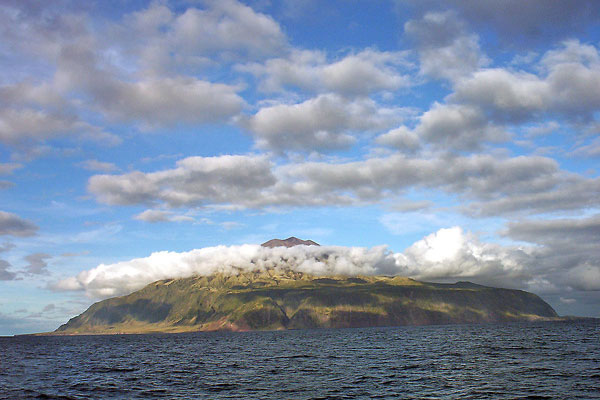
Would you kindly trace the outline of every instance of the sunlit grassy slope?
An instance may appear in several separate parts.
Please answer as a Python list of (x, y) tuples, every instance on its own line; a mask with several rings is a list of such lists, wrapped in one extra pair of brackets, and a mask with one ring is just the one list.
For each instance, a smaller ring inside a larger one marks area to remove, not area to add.
[(207, 276), (157, 281), (130, 295), (109, 299), (93, 304), (90, 308), (57, 329), (56, 333), (65, 334), (171, 332), (227, 330), (266, 330), (334, 327), (353, 327), (497, 322), (556, 318), (557, 314), (550, 306), (534, 294), (522, 291), (487, 287), (465, 282), (453, 284), (440, 284), (421, 282), (402, 277), (366, 276), (353, 277), (339, 276), (321, 277), (288, 270), (273, 270), (258, 272), (241, 272), (233, 276), (221, 274)]

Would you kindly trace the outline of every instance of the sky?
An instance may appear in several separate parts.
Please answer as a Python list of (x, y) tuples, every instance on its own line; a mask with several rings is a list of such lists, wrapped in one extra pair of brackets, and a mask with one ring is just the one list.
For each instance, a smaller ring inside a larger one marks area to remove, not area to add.
[[(438, 282), (465, 281), (531, 291), (550, 303), (560, 315), (600, 316), (600, 5), (592, 0), (468, 1), (372, 0), (68, 1), (0, 0), (0, 336), (53, 330), (100, 299), (125, 294), (158, 279), (287, 262), (291, 268), (318, 274), (388, 274)], [(265, 250), (256, 245), (271, 239), (291, 236), (314, 240), (326, 247)], [(318, 260), (324, 251), (336, 255), (324, 264)]]

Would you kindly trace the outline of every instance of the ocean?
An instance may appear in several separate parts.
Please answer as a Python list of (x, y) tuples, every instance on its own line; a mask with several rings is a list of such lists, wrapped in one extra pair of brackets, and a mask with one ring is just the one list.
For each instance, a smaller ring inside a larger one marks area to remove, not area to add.
[(228, 332), (134, 335), (47, 337), (20, 336), (0, 338), (0, 399), (335, 399), (600, 399), (600, 324), (595, 322), (510, 323), (509, 324), (304, 330), (263, 332)]

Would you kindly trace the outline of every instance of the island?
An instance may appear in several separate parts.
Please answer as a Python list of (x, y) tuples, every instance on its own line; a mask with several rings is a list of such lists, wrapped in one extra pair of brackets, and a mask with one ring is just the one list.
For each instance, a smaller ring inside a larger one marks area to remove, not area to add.
[[(52, 333), (62, 335), (210, 331), (236, 331), (320, 328), (341, 328), (414, 325), (479, 323), (554, 320), (560, 319), (552, 307), (535, 294), (520, 290), (489, 287), (467, 282), (458, 282), (453, 284), (424, 282), (400, 276), (317, 276), (297, 271), (277, 267), (251, 271), (239, 269), (233, 273), (162, 280), (150, 284), (140, 290), (125, 296), (112, 298), (97, 302)], [(270, 246), (319, 245), (311, 241), (303, 241), (293, 237), (285, 240), (274, 239), (262, 245)]]

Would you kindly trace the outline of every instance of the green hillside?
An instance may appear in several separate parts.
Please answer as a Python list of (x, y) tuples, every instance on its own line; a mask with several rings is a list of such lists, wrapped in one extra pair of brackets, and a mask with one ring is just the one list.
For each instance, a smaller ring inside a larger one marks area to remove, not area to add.
[(130, 295), (109, 299), (93, 304), (90, 308), (57, 329), (56, 334), (133, 333), (231, 330), (267, 330), (338, 327), (355, 327), (499, 322), (558, 318), (556, 312), (536, 295), (523, 291), (487, 287), (465, 282), (453, 284), (440, 284), (421, 282), (402, 277), (368, 276), (351, 277), (343, 276), (314, 276), (294, 271), (274, 269), (260, 272), (241, 272), (237, 275), (216, 275), (157, 281)]

